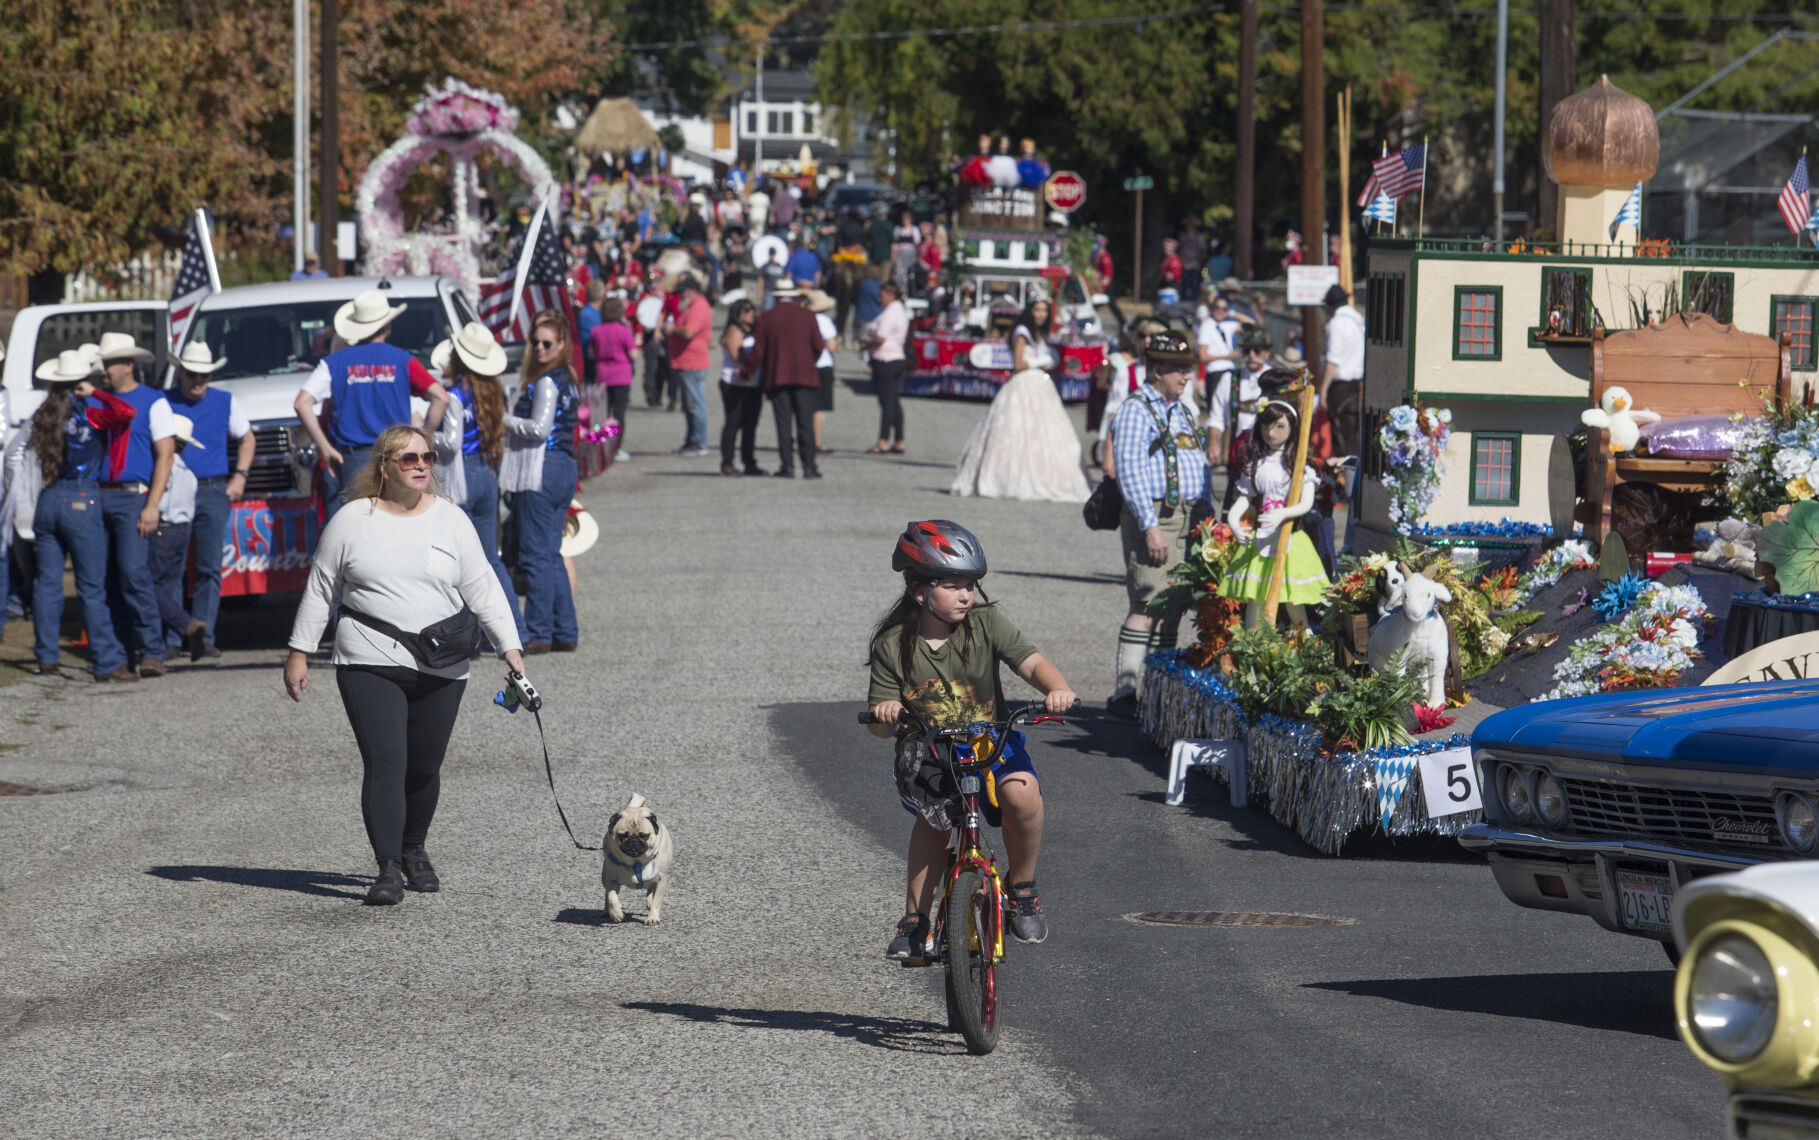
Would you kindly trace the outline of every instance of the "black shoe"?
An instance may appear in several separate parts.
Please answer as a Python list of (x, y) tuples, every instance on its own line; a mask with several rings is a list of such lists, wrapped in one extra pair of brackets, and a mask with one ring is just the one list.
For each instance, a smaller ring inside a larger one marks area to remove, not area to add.
[(781, 468), (774, 473), (774, 477), (781, 478), (795, 478), (795, 473), (793, 468)]
[(578, 642), (572, 641), (555, 641), (551, 643), (551, 651), (564, 653), (577, 651), (578, 647)]
[(895, 935), (887, 945), (885, 957), (909, 965), (922, 965), (934, 956), (928, 920), (925, 915), (905, 915), (897, 925)]
[(1139, 707), (1136, 697), (1127, 695), (1113, 698), (1107, 701), (1104, 717), (1110, 722), (1123, 724), (1136, 724), (1139, 719)]
[(185, 635), (185, 643), (192, 662), (200, 661), (206, 656), (207, 648), (205, 641), (208, 630), (207, 623), (197, 620), (192, 620), (186, 630)]
[(386, 906), (398, 904), (402, 898), (403, 883), (402, 860), (394, 857), (381, 860), (379, 864), (379, 872), (365, 899), (365, 906)]
[(754, 463), (744, 465), (743, 471), (744, 475), (749, 476), (764, 476), (768, 474), (762, 467)]
[(817, 469), (811, 469), (804, 472), (804, 479), (818, 479), (823, 478), (823, 474)]
[(721, 476), (736, 476), (739, 470), (729, 463), (723, 463), (720, 469)]
[(222, 654), (221, 650), (213, 643), (203, 645), (203, 656), (207, 658), (219, 658)]
[(433, 867), (423, 847), (405, 848), (403, 855), (403, 870), (405, 878), (405, 888), (414, 892), (431, 893), (439, 891), (440, 883)]
[(1027, 943), (1042, 943), (1048, 935), (1048, 926), (1036, 890), (1034, 881), (1012, 885), (1006, 896), (1010, 932), (1019, 941)]

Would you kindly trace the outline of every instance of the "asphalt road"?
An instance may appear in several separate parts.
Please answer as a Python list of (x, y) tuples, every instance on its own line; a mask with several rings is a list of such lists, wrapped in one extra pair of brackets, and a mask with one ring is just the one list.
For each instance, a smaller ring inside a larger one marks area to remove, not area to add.
[[(935, 971), (905, 971), (880, 959), (898, 906), (906, 820), (887, 785), (885, 747), (851, 723), (864, 690), (866, 634), (895, 591), (885, 555), (906, 518), (954, 516), (981, 533), (993, 561), (987, 588), (1095, 707), (1109, 690), (1113, 635), (1123, 606), (1116, 539), (1083, 531), (1076, 507), (949, 499), (951, 468), (981, 405), (910, 401), (910, 455), (869, 457), (874, 407), (846, 389), (830, 422), (826, 481), (720, 479), (716, 461), (672, 459), (682, 417), (636, 410), (627, 437), (637, 457), (584, 490), (606, 534), (580, 563), (582, 651), (535, 661), (565, 805), (587, 840), (633, 790), (647, 795), (677, 839), (676, 881), (662, 926), (602, 926), (597, 856), (575, 852), (555, 821), (530, 723), (491, 707), (494, 668), (476, 671), (451, 748), (432, 846), (446, 889), (383, 911), (357, 905), (372, 869), (357, 811), (358, 757), (325, 665), (301, 707), (282, 698), (277, 668), (283, 606), (239, 613), (223, 659), (129, 688), (30, 678), (0, 690), (0, 779), (60, 793), (0, 800), (0, 1132), (23, 1136), (297, 1135), (1014, 1136), (1717, 1136), (1721, 1091), (1670, 1035), (1667, 967), (1656, 946), (1504, 904), (1485, 870), (1444, 845), (1325, 859), (1257, 813), (1221, 808), (1200, 782), (1186, 808), (1161, 805), (1161, 756), (1129, 730), (1083, 720), (1035, 738), (1051, 810), (1041, 881), (1055, 933), (1047, 945), (1011, 951), (1004, 1045), (981, 1061), (945, 1031)], [(1215, 931), (1135, 925), (1128, 912), (1196, 909), (1306, 912), (1357, 919), (1355, 926)]]

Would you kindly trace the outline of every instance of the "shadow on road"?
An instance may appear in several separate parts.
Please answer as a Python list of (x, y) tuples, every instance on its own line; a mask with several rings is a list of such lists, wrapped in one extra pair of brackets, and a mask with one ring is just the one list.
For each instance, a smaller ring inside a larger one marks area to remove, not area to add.
[(1122, 585), (1124, 580), (1122, 575), (1116, 575), (1108, 573), (1090, 574), (1069, 574), (1035, 571), (1003, 570), (994, 570), (994, 575), (1073, 582), (1094, 585)]
[[(303, 870), (208, 866), (160, 866), (147, 869), (150, 875), (175, 882), (209, 881), (231, 885), (286, 890), (309, 895), (357, 900), (364, 900), (368, 880), (338, 873)], [(342, 887), (358, 888), (354, 890), (335, 889)]]
[(1306, 983), (1303, 988), (1332, 990), (1360, 997), (1373, 997), (1432, 1009), (1545, 1021), (1566, 1025), (1672, 1039), (1676, 1036), (1672, 1020), (1672, 970), (1573, 973), (1502, 974), (1430, 978), (1378, 979)]
[(967, 1052), (962, 1042), (937, 1022), (830, 1012), (725, 1008), (685, 1003), (651, 1002), (624, 1002), (622, 1008), (669, 1015), (704, 1024), (728, 1025), (748, 1029), (777, 1029), (818, 1032), (893, 1051), (935, 1055), (963, 1055)]

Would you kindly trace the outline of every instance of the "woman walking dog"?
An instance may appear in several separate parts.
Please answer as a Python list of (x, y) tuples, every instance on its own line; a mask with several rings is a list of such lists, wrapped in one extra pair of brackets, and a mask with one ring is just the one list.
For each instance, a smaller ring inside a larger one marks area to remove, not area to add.
[(308, 685), (308, 654), (319, 642), (335, 602), (342, 604), (333, 657), (339, 689), (365, 766), (360, 807), (379, 870), (365, 901), (369, 905), (396, 905), (405, 889), (433, 893), (440, 885), (424, 846), (439, 796), (440, 770), (481, 628), (516, 673), (524, 668), (516, 629), (502, 589), (473, 525), (460, 508), (433, 492), (435, 450), (427, 431), (401, 424), (385, 429), (374, 442), (371, 463), (356, 473), (344, 506), (322, 531), (306, 590), (294, 623), (283, 679), (291, 699), (301, 701)]

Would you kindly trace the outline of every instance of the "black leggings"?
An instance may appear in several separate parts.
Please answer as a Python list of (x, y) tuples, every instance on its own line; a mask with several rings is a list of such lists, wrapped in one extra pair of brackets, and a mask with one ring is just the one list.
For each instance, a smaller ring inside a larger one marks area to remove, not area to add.
[(395, 668), (340, 667), (336, 679), (365, 766), (360, 805), (369, 839), (377, 860), (400, 857), (404, 848), (422, 847), (439, 799), (440, 771), (466, 682)]
[(878, 439), (887, 442), (902, 442), (904, 438), (904, 422), (900, 391), (901, 380), (906, 370), (906, 360), (884, 362), (872, 362), (871, 367), (873, 385), (880, 404), (881, 418)]
[(757, 467), (755, 448), (756, 434), (763, 408), (764, 396), (761, 388), (736, 386), (722, 382), (720, 388), (723, 401), (724, 420), (720, 443), (723, 465), (732, 467), (734, 460), (735, 442), (739, 445), (742, 462), (747, 469)]

